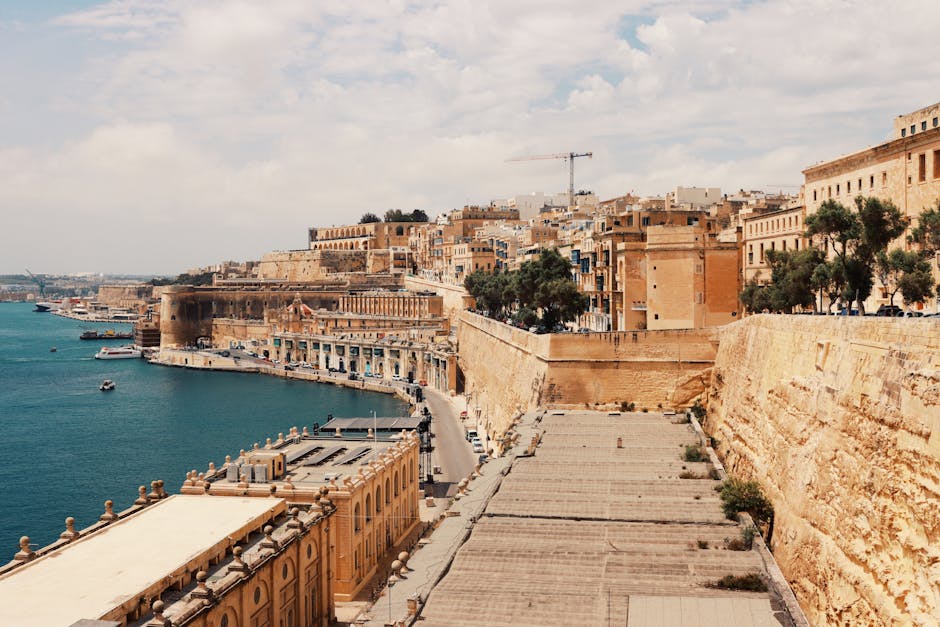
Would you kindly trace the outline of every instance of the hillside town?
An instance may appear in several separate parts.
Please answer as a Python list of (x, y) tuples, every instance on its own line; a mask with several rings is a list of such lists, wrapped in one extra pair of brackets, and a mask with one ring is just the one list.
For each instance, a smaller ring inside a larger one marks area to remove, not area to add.
[[(332, 419), (326, 425), (292, 426), (217, 465), (185, 473), (180, 495), (170, 497), (158, 479), (124, 512), (115, 513), (109, 500), (99, 523), (78, 532), (71, 521), (56, 544), (33, 551), (28, 536), (0, 576), (14, 594), (36, 594), (36, 583), (63, 577), (100, 551), (116, 569), (134, 545), (172, 519), (190, 532), (167, 547), (175, 571), (151, 554), (135, 564), (140, 573), (161, 575), (113, 602), (107, 580), (96, 581), (86, 611), (103, 625), (368, 624), (547, 624), (717, 625), (723, 622), (670, 622), (664, 616), (736, 615), (742, 625), (854, 624), (882, 615), (884, 625), (926, 621), (939, 610), (927, 570), (931, 517), (938, 513), (927, 482), (900, 477), (898, 468), (936, 468), (936, 433), (924, 425), (936, 407), (936, 325), (940, 246), (940, 103), (897, 117), (890, 141), (807, 167), (799, 190), (736, 190), (678, 185), (662, 195), (598, 198), (590, 191), (539, 192), (443, 211), (368, 210), (346, 225), (310, 226), (305, 249), (268, 252), (259, 259), (191, 268), (175, 279), (101, 286), (95, 297), (64, 299), (57, 313), (81, 320), (92, 312), (117, 312), (135, 319), (135, 342), (154, 365), (263, 374), (398, 395), (413, 409), (412, 417)], [(876, 527), (850, 516), (862, 491), (911, 533), (894, 534), (894, 523)], [(872, 437), (851, 428), (808, 441), (805, 433), (824, 411), (833, 424), (870, 420)], [(852, 468), (876, 463), (879, 476), (857, 485), (832, 461), (840, 454)], [(906, 407), (904, 446), (883, 446)], [(914, 496), (893, 500), (895, 478)], [(432, 451), (454, 446), (463, 464)], [(867, 548), (884, 542), (904, 559)], [(67, 611), (47, 610), (50, 621), (74, 617)], [(824, 481), (803, 478), (809, 464)], [(785, 456), (778, 443), (791, 440), (795, 448)]]

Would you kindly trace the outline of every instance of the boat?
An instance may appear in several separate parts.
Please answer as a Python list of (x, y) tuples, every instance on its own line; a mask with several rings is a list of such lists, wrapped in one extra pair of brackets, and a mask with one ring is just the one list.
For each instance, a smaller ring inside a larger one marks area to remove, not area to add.
[(50, 350), (50, 352), (57, 352), (57, 347), (51, 347)]
[(95, 330), (87, 330), (81, 333), (80, 338), (82, 340), (101, 340), (124, 339), (133, 339), (133, 332), (117, 332), (113, 329), (109, 329), (100, 333)]
[(46, 301), (42, 302), (38, 302), (34, 303), (35, 307), (33, 311), (37, 313), (42, 313), (60, 310), (61, 303), (50, 301)]
[(124, 346), (116, 348), (103, 347), (94, 355), (95, 359), (117, 359), (140, 358), (142, 353), (136, 348), (132, 346)]
[(111, 379), (107, 379), (98, 387), (102, 391), (111, 391), (115, 389), (115, 384)]

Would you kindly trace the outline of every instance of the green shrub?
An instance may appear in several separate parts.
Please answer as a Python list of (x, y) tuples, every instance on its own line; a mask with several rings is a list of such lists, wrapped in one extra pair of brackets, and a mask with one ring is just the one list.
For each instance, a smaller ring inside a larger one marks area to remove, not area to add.
[(633, 412), (635, 409), (635, 402), (630, 402), (622, 401), (620, 404), (620, 410), (623, 412)]
[(759, 575), (755, 573), (751, 573), (741, 576), (727, 575), (715, 582), (705, 583), (706, 587), (719, 589), (763, 592), (767, 592), (767, 586)]
[(691, 412), (700, 423), (704, 419), (707, 414), (707, 412), (705, 408), (697, 398), (691, 408)]
[(723, 511), (728, 518), (734, 520), (739, 512), (748, 512), (757, 524), (765, 524), (770, 522), (773, 516), (773, 507), (770, 501), (763, 495), (759, 484), (755, 481), (745, 481), (734, 478), (730, 478), (720, 485), (720, 495)]
[(700, 462), (705, 461), (708, 459), (707, 455), (698, 444), (694, 444), (690, 445), (686, 445), (682, 460), (689, 462)]

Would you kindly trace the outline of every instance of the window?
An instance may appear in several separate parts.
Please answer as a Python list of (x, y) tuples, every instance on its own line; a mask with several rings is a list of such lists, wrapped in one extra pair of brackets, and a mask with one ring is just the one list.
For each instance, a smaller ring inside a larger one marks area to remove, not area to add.
[(799, 250), (799, 240), (798, 238), (794, 238), (794, 248), (795, 250)]
[(837, 184), (836, 187), (836, 195), (840, 195), (841, 191), (840, 190), (840, 184)]
[(764, 245), (762, 242), (760, 245), (760, 263), (764, 263)]
[(886, 186), (887, 184), (887, 174), (886, 172), (882, 172), (882, 186)]
[(787, 250), (787, 242), (786, 240), (782, 240), (782, 250), (785, 251)]
[(921, 129), (922, 131), (926, 131), (927, 127), (927, 123), (926, 121), (922, 121), (921, 124)]
[(910, 134), (913, 135), (916, 131), (916, 125), (912, 124), (910, 127)]
[(938, 128), (938, 122), (940, 122), (940, 120), (938, 120), (938, 117), (934, 117), (932, 121), (932, 126), (936, 128), (937, 126)]
[(650, 226), (650, 217), (648, 216), (644, 216), (646, 217), (642, 217), (642, 226)]
[(906, 129), (902, 128), (901, 131), (901, 138), (906, 137)]
[(871, 175), (870, 178), (870, 188), (873, 188), (874, 186), (874, 175)]
[(851, 181), (847, 181), (846, 188), (847, 193), (850, 194), (851, 192)]
[(357, 503), (354, 509), (354, 528), (355, 532), (359, 532), (361, 529), (361, 509), (359, 504)]
[(813, 192), (813, 201), (817, 201), (817, 190), (814, 189)]
[(828, 187), (828, 197), (831, 198), (832, 196), (832, 187), (830, 184)]
[(862, 180), (863, 179), (859, 178), (857, 188), (859, 191), (860, 192), (862, 188)]
[(926, 153), (920, 153), (918, 159), (918, 182), (926, 182)]

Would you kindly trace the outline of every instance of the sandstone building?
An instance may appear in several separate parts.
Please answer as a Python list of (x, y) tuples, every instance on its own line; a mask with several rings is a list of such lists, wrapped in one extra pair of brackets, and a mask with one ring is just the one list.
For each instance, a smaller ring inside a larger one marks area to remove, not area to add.
[[(807, 216), (815, 213), (823, 202), (833, 199), (848, 207), (854, 207), (853, 199), (858, 196), (873, 196), (893, 202), (915, 225), (921, 211), (935, 206), (940, 196), (940, 103), (895, 118), (893, 137), (887, 142), (835, 159), (811, 166), (804, 170), (804, 191)], [(888, 302), (888, 294), (876, 287), (865, 308), (872, 310)], [(926, 308), (932, 309), (936, 306), (934, 298)], [(894, 245), (901, 246), (907, 245), (901, 240)], [(935, 277), (940, 276), (935, 265)]]

